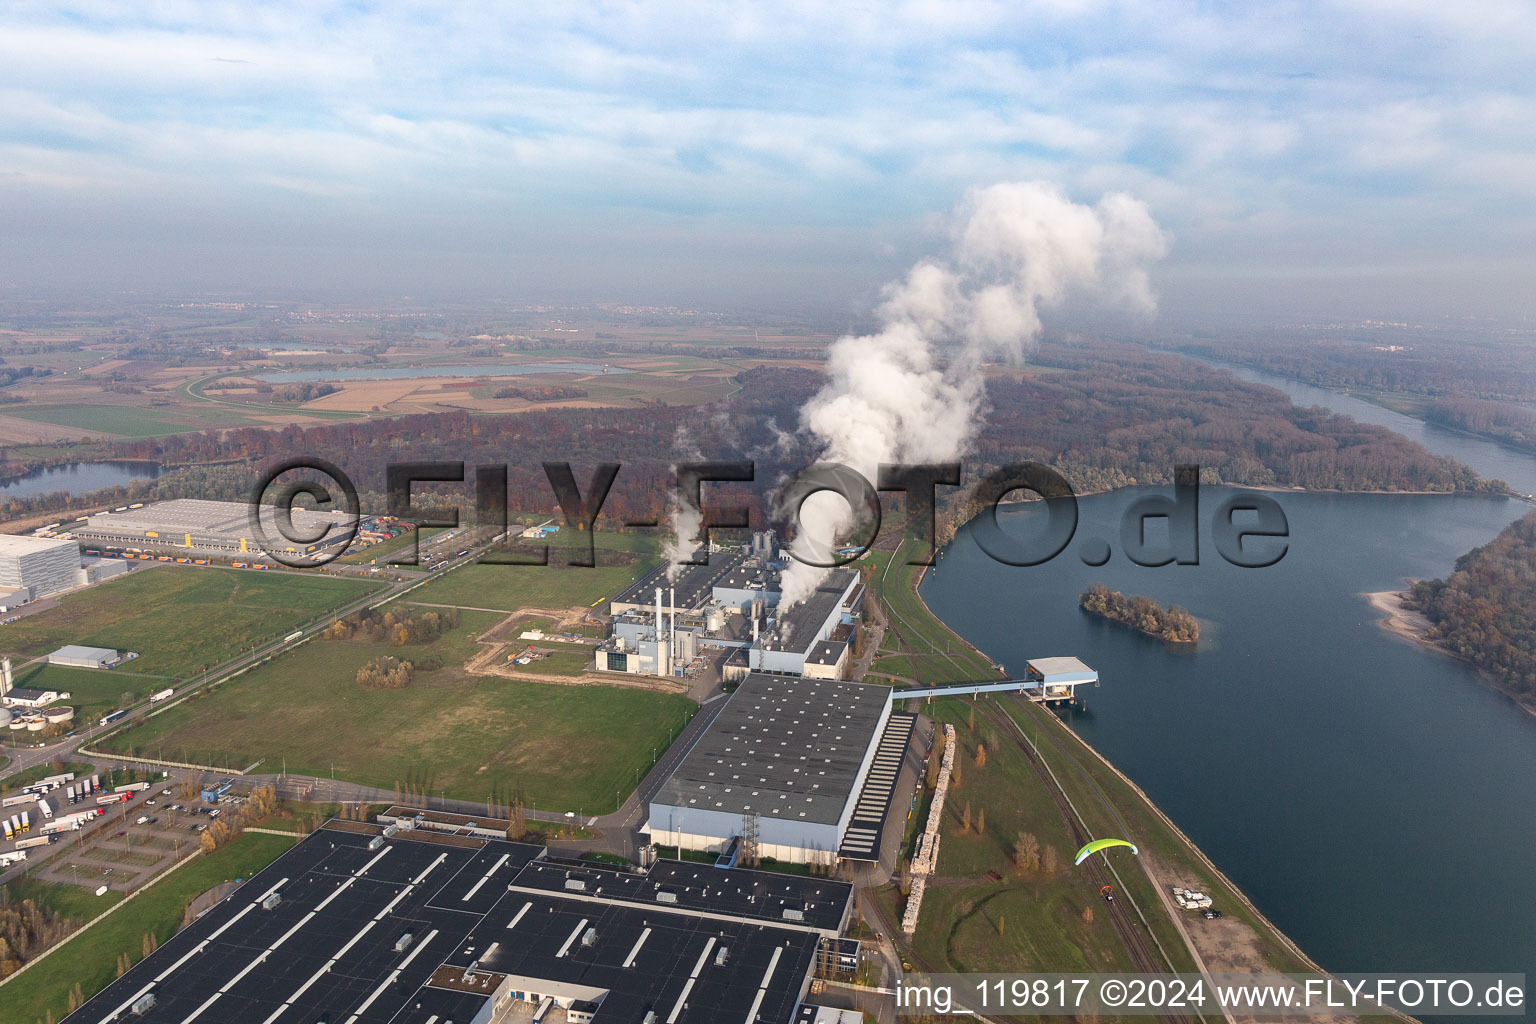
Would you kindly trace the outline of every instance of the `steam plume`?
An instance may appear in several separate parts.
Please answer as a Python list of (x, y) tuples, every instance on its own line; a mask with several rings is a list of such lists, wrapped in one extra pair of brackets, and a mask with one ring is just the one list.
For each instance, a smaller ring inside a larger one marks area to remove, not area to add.
[[(965, 453), (976, 431), (986, 398), (981, 368), (984, 361), (1019, 361), (1033, 351), (1042, 327), (1040, 314), (1076, 292), (1150, 313), (1156, 308), (1145, 266), (1166, 252), (1166, 239), (1141, 202), (1121, 193), (1108, 194), (1092, 207), (1074, 203), (1048, 182), (1002, 183), (970, 192), (953, 214), (953, 254), (948, 262), (924, 260), (886, 288), (879, 314), (882, 327), (875, 335), (841, 337), (828, 351), (826, 383), (802, 410), (801, 428), (819, 444), (822, 460), (844, 463), (874, 482), (880, 462), (951, 462)], [(836, 495), (821, 492), (804, 503), (792, 552), (814, 554), (820, 561), (854, 523), (852, 510)], [(811, 593), (827, 571), (792, 559), (782, 579), (782, 606), (791, 606)]]

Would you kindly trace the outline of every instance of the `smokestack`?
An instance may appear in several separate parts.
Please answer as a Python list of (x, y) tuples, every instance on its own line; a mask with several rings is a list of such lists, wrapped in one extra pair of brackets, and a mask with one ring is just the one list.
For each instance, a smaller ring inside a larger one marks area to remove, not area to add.
[(0, 664), (0, 697), (8, 694), (12, 688), (12, 666), (10, 658), (5, 658)]
[(662, 605), (662, 588), (658, 585), (655, 589), (656, 612), (655, 629), (655, 637), (657, 646), (656, 665), (658, 675), (665, 676), (670, 675), (669, 657), (669, 642), (664, 632)]
[(676, 644), (676, 607), (675, 586), (670, 588), (669, 593), (669, 606), (670, 610), (669, 621), (669, 644)]

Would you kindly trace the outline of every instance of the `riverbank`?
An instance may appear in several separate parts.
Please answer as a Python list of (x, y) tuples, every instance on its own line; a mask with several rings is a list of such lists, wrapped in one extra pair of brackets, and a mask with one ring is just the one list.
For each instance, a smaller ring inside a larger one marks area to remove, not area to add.
[(1518, 708), (1536, 717), (1536, 702), (1524, 700), (1498, 685), (1492, 674), (1477, 665), (1473, 661), (1445, 648), (1428, 636), (1433, 624), (1425, 615), (1405, 605), (1406, 591), (1382, 591), (1364, 593), (1371, 606), (1385, 616), (1377, 622), (1383, 629), (1444, 656), (1463, 662), (1475, 668), (1481, 680), (1494, 690), (1508, 697)]
[[(1107, 831), (1129, 828), (1139, 834), (1149, 855), (1138, 862), (1150, 885), (1143, 891), (1148, 911), (1167, 915), (1192, 957), (1209, 970), (1253, 972), (1272, 970), (1283, 964), (1288, 971), (1324, 971), (1282, 932), (1147, 795), (1141, 788), (1053, 713), (1032, 704), (1000, 704), (1040, 739), (1036, 755), (1056, 764), (1055, 770), (1075, 800), (1095, 819), (1095, 825)], [(902, 627), (940, 630), (959, 653), (996, 666), (996, 661), (966, 640), (934, 613), (918, 589), (929, 568), (923, 567), (905, 578), (877, 574), (871, 585), (883, 607), (892, 604), (887, 588), (909, 588), (913, 601), (903, 601)], [(1166, 894), (1171, 885), (1194, 885), (1217, 895), (1229, 913), (1224, 919), (1209, 921), (1181, 917), (1168, 906)], [(1043, 726), (1060, 739), (1047, 742), (1038, 727)], [(928, 620), (922, 624), (905, 621), (916, 614)], [(927, 917), (920, 922), (920, 929), (934, 925)]]

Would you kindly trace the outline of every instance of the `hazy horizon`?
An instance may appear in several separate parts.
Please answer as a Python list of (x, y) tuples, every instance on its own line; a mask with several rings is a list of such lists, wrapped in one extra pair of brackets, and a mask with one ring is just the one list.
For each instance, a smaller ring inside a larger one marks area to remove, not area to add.
[(1008, 180), (1050, 180), (1080, 203), (1120, 190), (1144, 202), (1172, 241), (1153, 277), (1163, 324), (1202, 323), (1229, 316), (1484, 317), (1521, 324), (1536, 316), (1528, 226), (1536, 204), (1536, 91), (1528, 71), (1536, 14), (1521, 4), (1360, 3), (1235, 10), (1128, 3), (909, 5), (851, 11), (673, 5), (641, 11), (467, 6), (433, 14), (404, 4), (152, 7), (112, 3), (10, 6), (0, 13), (0, 211), (8, 243), (0, 254), (0, 299), (135, 293), (372, 301), (385, 298), (636, 303), (728, 309), (796, 309), (834, 320), (867, 316), (884, 282), (944, 244), (940, 220), (969, 190)]

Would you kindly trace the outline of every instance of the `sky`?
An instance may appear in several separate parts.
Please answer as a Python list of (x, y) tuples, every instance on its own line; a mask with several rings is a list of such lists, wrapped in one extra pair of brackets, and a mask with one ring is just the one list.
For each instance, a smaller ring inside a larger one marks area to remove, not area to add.
[(0, 18), (0, 295), (105, 290), (352, 297), (397, 296), (624, 302), (859, 315), (877, 300), (879, 284), (942, 244), (944, 217), (970, 190), (1004, 181), (1045, 180), (1083, 203), (1120, 190), (1145, 202), (1171, 243), (1154, 279), (1165, 317), (1198, 321), (1250, 315), (1467, 316), (1536, 320), (1536, 74), (1536, 6), (1516, 0), (1319, 0), (1315, 3), (1041, 2), (792, 3), (244, 2), (7, 2)]

